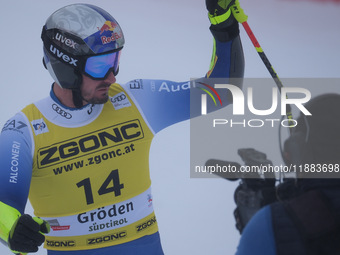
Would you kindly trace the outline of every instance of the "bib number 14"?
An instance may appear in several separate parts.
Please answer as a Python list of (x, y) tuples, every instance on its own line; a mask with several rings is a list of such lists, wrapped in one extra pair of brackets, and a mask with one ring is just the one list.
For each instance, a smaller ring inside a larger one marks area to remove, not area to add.
[[(114, 192), (114, 196), (116, 197), (121, 195), (121, 189), (125, 188), (124, 187), (124, 184), (120, 183), (119, 174), (118, 169), (116, 169), (111, 171), (111, 172), (97, 191), (99, 195), (102, 195)], [(84, 187), (86, 202), (89, 205), (94, 203), (94, 199), (92, 190), (92, 186), (90, 178), (86, 178), (76, 184), (78, 188)]]

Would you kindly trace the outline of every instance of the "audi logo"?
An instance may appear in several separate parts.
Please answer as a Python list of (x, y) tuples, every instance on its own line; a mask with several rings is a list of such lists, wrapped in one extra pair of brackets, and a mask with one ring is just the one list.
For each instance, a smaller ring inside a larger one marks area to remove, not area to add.
[(73, 116), (69, 113), (65, 111), (57, 105), (55, 104), (53, 104), (52, 107), (53, 110), (63, 117), (67, 119), (71, 119), (72, 117)]
[(126, 99), (127, 98), (125, 94), (122, 94), (113, 98), (111, 98), (111, 102), (114, 103), (122, 101)]

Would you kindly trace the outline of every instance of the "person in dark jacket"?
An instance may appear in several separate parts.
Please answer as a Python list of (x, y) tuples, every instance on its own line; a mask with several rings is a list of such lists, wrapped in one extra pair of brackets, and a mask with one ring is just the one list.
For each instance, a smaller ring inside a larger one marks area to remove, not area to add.
[(340, 94), (324, 94), (311, 100), (305, 107), (313, 114), (307, 117), (301, 113), (298, 119), (298, 124), (284, 144), (284, 157), (287, 164), (297, 165), (297, 172), (296, 179), (291, 182), (295, 192), (293, 197), (278, 197), (279, 201), (264, 207), (254, 215), (243, 230), (236, 255), (258, 254), (265, 255), (327, 255), (340, 254), (340, 168)]

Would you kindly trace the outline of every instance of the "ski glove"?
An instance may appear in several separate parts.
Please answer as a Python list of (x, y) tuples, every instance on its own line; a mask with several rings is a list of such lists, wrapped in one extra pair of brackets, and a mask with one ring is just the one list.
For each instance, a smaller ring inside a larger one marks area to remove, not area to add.
[(221, 42), (225, 42), (229, 41), (233, 39), (239, 35), (239, 28), (238, 23), (234, 17), (232, 13), (231, 6), (235, 4), (235, 0), (206, 0), (206, 5), (208, 12), (208, 16), (211, 24), (210, 29), (215, 39)]
[(220, 24), (224, 22), (230, 17), (231, 13), (230, 6), (234, 4), (236, 0), (206, 0), (206, 6), (208, 11), (209, 11), (208, 15), (211, 23), (212, 25), (216, 25)]
[(23, 215), (15, 208), (4, 203), (0, 201), (0, 241), (9, 247), (13, 252), (17, 254), (29, 252), (36, 252), (39, 246), (43, 243), (45, 238), (43, 233), (48, 233), (50, 229), (49, 224), (41, 219), (36, 217), (33, 218), (27, 214)]
[(8, 245), (11, 250), (15, 252), (25, 252), (23, 253), (32, 252), (38, 252), (38, 247), (44, 243), (45, 239), (44, 233), (48, 233), (50, 230), (49, 224), (45, 221), (37, 217), (32, 218), (29, 214), (24, 214), (20, 216), (14, 224), (9, 233), (8, 241)]

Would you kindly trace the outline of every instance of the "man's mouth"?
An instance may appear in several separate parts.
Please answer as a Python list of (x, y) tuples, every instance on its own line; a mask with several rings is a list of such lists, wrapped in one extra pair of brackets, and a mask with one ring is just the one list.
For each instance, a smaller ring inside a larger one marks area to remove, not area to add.
[(96, 90), (99, 91), (108, 91), (108, 90), (110, 86), (111, 85), (105, 85), (107, 84), (98, 86)]

